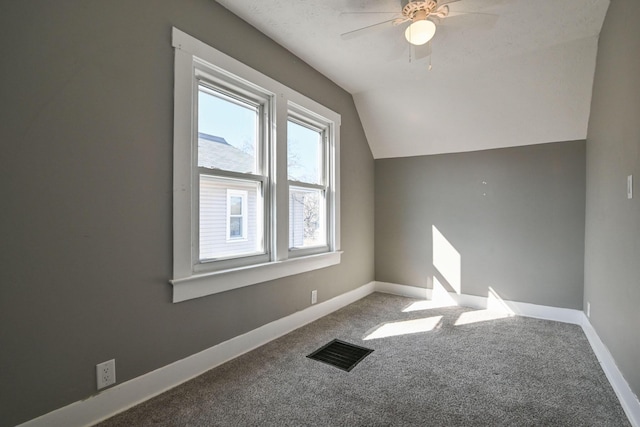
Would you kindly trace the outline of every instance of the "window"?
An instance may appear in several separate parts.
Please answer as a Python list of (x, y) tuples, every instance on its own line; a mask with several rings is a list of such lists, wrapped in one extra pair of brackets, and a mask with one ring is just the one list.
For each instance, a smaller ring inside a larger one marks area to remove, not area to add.
[(325, 123), (314, 123), (311, 117), (305, 116), (299, 113), (290, 112), (287, 129), (289, 197), (289, 242), (290, 250), (308, 249), (303, 253), (316, 252), (326, 250), (327, 238), (326, 213), (328, 208), (326, 195), (328, 190), (325, 167), (327, 154), (325, 144), (325, 137), (329, 125)]
[(197, 158), (199, 190), (199, 226), (198, 241), (196, 246), (198, 269), (205, 268), (204, 263), (218, 269), (248, 264), (266, 260), (264, 225), (264, 192), (268, 189), (269, 177), (264, 155), (266, 142), (264, 129), (265, 123), (264, 116), (269, 113), (269, 96), (256, 90), (247, 90), (231, 82), (223, 84), (218, 82), (203, 70), (196, 69), (194, 76), (197, 87), (197, 116), (195, 113), (197, 132)]
[(227, 241), (234, 241), (247, 240), (247, 192), (227, 189)]
[(172, 283), (176, 302), (250, 285), (337, 264), (340, 260), (339, 174), (339, 143), (340, 115), (174, 28), (173, 43), (175, 50), (174, 115), (174, 269)]

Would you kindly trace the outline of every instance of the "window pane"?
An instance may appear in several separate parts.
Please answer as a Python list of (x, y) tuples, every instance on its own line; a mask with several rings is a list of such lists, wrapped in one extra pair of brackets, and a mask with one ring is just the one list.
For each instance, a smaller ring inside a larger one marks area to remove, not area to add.
[(256, 163), (258, 142), (259, 119), (258, 108), (253, 105), (213, 91), (201, 85), (198, 92), (198, 166), (203, 167), (245, 173), (257, 173)]
[(320, 190), (302, 188), (290, 186), (289, 209), (289, 248), (299, 248), (326, 245), (325, 219), (325, 203), (324, 192)]
[(323, 184), (322, 155), (322, 132), (301, 125), (292, 121), (288, 121), (287, 139), (288, 141), (288, 179), (301, 182), (316, 184)]
[[(219, 178), (200, 174), (200, 183), (199, 256), (200, 260), (208, 260), (222, 258), (231, 258), (264, 253), (263, 210), (262, 190), (260, 182)], [(246, 207), (240, 207), (241, 215), (231, 213), (234, 203), (229, 203), (234, 199), (240, 199), (240, 204)], [(246, 201), (242, 202), (242, 197), (228, 196), (228, 191), (246, 192)]]
[(229, 237), (232, 238), (242, 238), (243, 236), (242, 217), (231, 217), (230, 220), (230, 230)]
[(242, 201), (244, 199), (240, 196), (231, 196), (230, 199), (230, 214), (233, 215), (242, 215)]

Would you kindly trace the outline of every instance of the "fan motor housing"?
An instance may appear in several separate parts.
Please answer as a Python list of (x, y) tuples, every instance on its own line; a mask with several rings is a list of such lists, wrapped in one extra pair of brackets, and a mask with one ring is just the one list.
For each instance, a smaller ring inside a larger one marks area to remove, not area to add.
[(431, 13), (437, 9), (437, 0), (429, 0), (425, 1), (419, 0), (401, 0), (402, 8), (402, 15), (407, 18), (413, 20), (418, 12), (424, 12), (419, 15), (423, 15), (427, 16)]

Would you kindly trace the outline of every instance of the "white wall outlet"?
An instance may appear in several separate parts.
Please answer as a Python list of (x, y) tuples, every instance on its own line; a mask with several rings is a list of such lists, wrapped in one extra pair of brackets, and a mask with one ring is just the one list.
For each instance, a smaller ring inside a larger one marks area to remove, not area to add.
[(96, 365), (97, 383), (97, 389), (99, 390), (115, 383), (116, 382), (115, 359), (113, 359)]
[(587, 317), (590, 317), (590, 302), (587, 302), (586, 313)]
[(627, 178), (627, 197), (628, 199), (632, 199), (633, 195), (633, 175), (629, 175)]
[(312, 290), (311, 295), (311, 304), (316, 304), (317, 302), (317, 290)]

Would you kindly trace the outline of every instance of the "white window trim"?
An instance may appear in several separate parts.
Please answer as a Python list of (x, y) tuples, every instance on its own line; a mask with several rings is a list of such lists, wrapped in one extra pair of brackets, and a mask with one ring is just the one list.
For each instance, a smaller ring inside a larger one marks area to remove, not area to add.
[[(341, 259), (340, 240), (340, 115), (295, 91), (177, 29), (173, 27), (172, 44), (175, 49), (174, 116), (174, 159), (173, 224), (174, 251), (173, 276), (170, 282), (173, 286), (173, 303), (213, 294), (339, 264)], [(329, 195), (333, 208), (328, 213), (329, 236), (330, 242), (328, 252), (290, 258), (288, 243), (288, 184), (286, 167), (274, 171), (272, 194), (272, 224), (274, 237), (270, 243), (272, 258), (269, 262), (217, 271), (204, 271), (193, 264), (193, 225), (198, 216), (193, 207), (193, 175), (193, 132), (195, 132), (192, 113), (194, 68), (196, 62), (209, 64), (213, 68), (243, 80), (247, 84), (271, 92), (276, 101), (273, 115), (271, 131), (276, 139), (271, 155), (276, 159), (287, 159), (286, 127), (286, 122), (292, 106), (323, 118), (331, 123), (333, 134), (331, 149), (334, 160), (329, 172), (332, 185)]]
[[(242, 242), (247, 240), (248, 213), (247, 210), (248, 206), (247, 202), (248, 198), (248, 191), (227, 189), (227, 215), (226, 242)], [(242, 218), (242, 235), (239, 237), (231, 237), (231, 218), (239, 216)], [(231, 215), (231, 197), (241, 197), (241, 215)]]
[(293, 186), (305, 189), (323, 190), (324, 194), (325, 207), (321, 212), (325, 238), (325, 243), (320, 245), (313, 245), (289, 248), (289, 257), (295, 257), (304, 256), (323, 252), (332, 247), (332, 239), (331, 218), (328, 214), (332, 212), (334, 200), (329, 192), (331, 188), (335, 186), (334, 181), (332, 159), (336, 158), (330, 142), (335, 131), (332, 127), (332, 123), (314, 113), (300, 106), (290, 102), (287, 120), (292, 120), (303, 126), (306, 126), (319, 132), (323, 140), (322, 145), (321, 161), (322, 167), (320, 171), (321, 177), (321, 183), (312, 183), (296, 181), (288, 181), (290, 187)]

